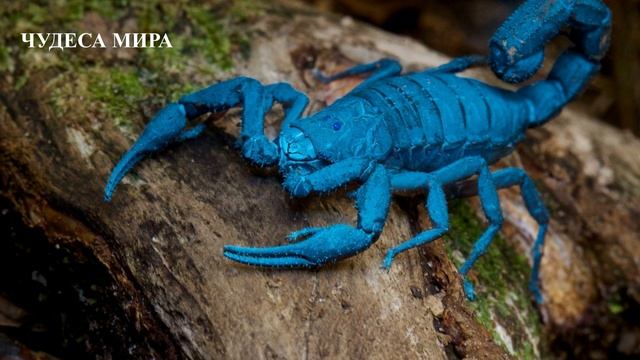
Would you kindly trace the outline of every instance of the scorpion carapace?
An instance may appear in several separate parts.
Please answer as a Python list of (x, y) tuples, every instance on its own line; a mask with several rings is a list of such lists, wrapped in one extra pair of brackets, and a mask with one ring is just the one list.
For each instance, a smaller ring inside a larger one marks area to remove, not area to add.
[[(446, 198), (444, 188), (477, 175), (477, 192), (489, 224), (460, 270), (468, 299), (474, 299), (474, 289), (465, 276), (490, 244), (503, 222), (497, 190), (519, 185), (527, 208), (540, 227), (532, 249), (533, 265), (530, 287), (537, 301), (543, 301), (537, 278), (549, 215), (533, 182), (521, 168), (503, 168), (492, 172), (488, 166), (511, 152), (529, 127), (538, 126), (549, 120), (580, 92), (599, 68), (599, 61), (608, 49), (611, 20), (610, 11), (601, 0), (528, 0), (494, 33), (489, 45), (489, 55), (461, 57), (439, 67), (409, 74), (401, 74), (401, 65), (395, 60), (387, 59), (356, 66), (333, 76), (316, 75), (325, 82), (360, 74), (370, 74), (354, 90), (319, 112), (302, 117), (309, 99), (286, 83), (262, 85), (255, 79), (244, 77), (233, 78), (185, 96), (161, 110), (150, 122), (138, 140), (115, 167), (106, 186), (104, 198), (108, 201), (120, 180), (146, 153), (162, 149), (169, 144), (198, 136), (206, 126), (201, 124), (186, 129), (187, 121), (209, 112), (218, 112), (239, 106), (243, 107), (241, 132), (238, 141), (244, 157), (260, 166), (278, 166), (284, 179), (283, 186), (292, 196), (301, 197), (313, 193), (325, 193), (352, 181), (361, 184), (354, 196), (359, 217), (356, 226), (341, 224), (320, 228), (306, 228), (290, 234), (289, 244), (267, 248), (224, 247), (224, 256), (241, 263), (266, 267), (315, 267), (354, 255), (368, 248), (380, 235), (388, 213), (392, 192), (400, 190), (426, 190), (426, 205), (433, 227), (388, 250), (382, 266), (388, 269), (398, 253), (430, 242), (442, 236), (449, 227)], [(574, 46), (558, 57), (548, 77), (514, 91), (497, 88), (476, 80), (455, 76), (470, 66), (488, 64), (498, 77), (510, 83), (520, 83), (535, 74), (542, 63), (545, 43), (565, 29)], [(273, 142), (264, 135), (264, 116), (276, 101), (286, 109), (280, 133)]]

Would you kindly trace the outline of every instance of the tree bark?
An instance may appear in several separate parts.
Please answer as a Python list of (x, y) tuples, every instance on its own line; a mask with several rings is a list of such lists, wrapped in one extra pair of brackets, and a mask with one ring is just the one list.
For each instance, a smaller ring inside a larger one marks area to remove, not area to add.
[[(198, 16), (163, 5), (149, 10), (176, 17), (174, 25), (156, 24), (184, 43), (176, 49), (78, 49), (59, 53), (15, 47), (0, 86), (0, 179), (6, 194), (29, 225), (42, 228), (55, 245), (86, 248), (108, 271), (129, 319), (146, 339), (139, 356), (154, 355), (161, 358), (445, 358), (449, 357), (494, 358), (542, 356), (540, 316), (559, 337), (559, 347), (591, 318), (586, 316), (620, 298), (615, 319), (640, 301), (640, 228), (636, 220), (640, 214), (640, 141), (570, 109), (546, 126), (530, 131), (529, 139), (505, 163), (521, 165), (534, 177), (550, 207), (553, 218), (543, 260), (542, 279), (546, 302), (540, 309), (533, 306), (526, 293), (526, 271), (499, 257), (494, 279), (473, 273), (481, 297), (489, 298), (472, 305), (464, 298), (455, 261), (468, 250), (449, 245), (466, 228), (460, 227), (448, 238), (398, 256), (390, 272), (379, 269), (387, 248), (428, 227), (421, 197), (400, 198), (394, 203), (381, 238), (371, 249), (353, 258), (313, 271), (267, 271), (231, 263), (222, 257), (223, 244), (263, 246), (283, 243), (290, 230), (355, 220), (355, 212), (345, 192), (299, 200), (290, 199), (273, 172), (248, 167), (233, 145), (239, 119), (235, 112), (206, 119), (213, 125), (201, 138), (174, 146), (142, 162), (121, 184), (110, 204), (100, 199), (109, 172), (155, 111), (184, 91), (238, 75), (253, 76), (265, 83), (284, 81), (309, 94), (315, 111), (353, 87), (360, 79), (351, 78), (325, 86), (314, 80), (309, 69), (317, 67), (331, 73), (354, 63), (367, 62), (390, 55), (412, 70), (443, 64), (447, 59), (411, 40), (389, 34), (361, 24), (291, 4), (253, 5), (238, 20), (237, 8), (195, 7), (197, 14), (209, 11), (233, 19), (217, 30), (223, 34), (198, 34)], [(537, 226), (525, 212), (517, 190), (507, 190), (501, 197), (507, 223), (501, 237), (526, 255)], [(144, 11), (135, 8), (112, 18), (98, 11), (84, 13), (74, 24), (122, 33), (145, 26)], [(217, 41), (228, 47), (233, 66), (225, 72), (224, 58), (212, 65), (206, 48), (197, 48), (194, 38), (206, 47)], [(452, 211), (461, 224), (483, 224), (465, 212), (469, 202), (458, 202)], [(277, 110), (268, 116), (267, 134), (276, 134), (280, 115)], [(608, 345), (617, 347), (622, 331)], [(519, 284), (509, 284), (512, 274), (517, 274)], [(632, 326), (625, 334), (640, 334)], [(499, 311), (500, 304), (508, 304), (507, 311)], [(490, 289), (517, 289), (498, 293)]]

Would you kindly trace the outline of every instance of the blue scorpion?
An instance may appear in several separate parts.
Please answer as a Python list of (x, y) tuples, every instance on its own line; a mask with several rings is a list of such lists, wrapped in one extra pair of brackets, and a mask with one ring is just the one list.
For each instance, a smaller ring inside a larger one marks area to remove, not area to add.
[[(519, 185), (527, 209), (540, 226), (532, 250), (533, 263), (529, 287), (538, 303), (542, 301), (538, 278), (544, 240), (550, 217), (532, 180), (522, 169), (509, 167), (491, 172), (489, 165), (512, 152), (528, 128), (539, 126), (552, 118), (583, 89), (589, 80), (599, 69), (600, 60), (608, 50), (612, 13), (601, 0), (527, 0), (499, 28), (490, 41), (488, 56), (469, 56), (457, 58), (442, 66), (419, 72), (403, 74), (399, 62), (389, 59), (358, 65), (330, 77), (316, 75), (325, 82), (356, 75), (369, 75), (356, 88), (329, 106), (303, 118), (308, 98), (284, 82), (264, 86), (251, 77), (237, 77), (187, 95), (163, 108), (146, 127), (138, 140), (115, 167), (107, 183), (104, 198), (109, 201), (119, 181), (141, 158), (170, 144), (199, 136), (207, 125), (202, 123), (189, 127), (187, 122), (207, 113), (217, 113), (242, 105), (242, 127), (238, 142), (244, 157), (259, 166), (277, 166), (284, 179), (283, 186), (293, 197), (303, 197), (313, 193), (325, 193), (352, 182), (360, 184), (354, 196), (358, 214), (357, 225), (337, 224), (326, 227), (310, 227), (291, 233), (288, 244), (265, 248), (224, 246), (224, 256), (237, 262), (264, 267), (285, 268), (316, 267), (358, 254), (377, 240), (384, 227), (393, 191), (426, 190), (426, 207), (433, 227), (388, 250), (382, 266), (388, 269), (399, 253), (428, 243), (444, 235), (449, 227), (445, 188), (475, 176), (478, 194), (489, 226), (475, 243), (468, 258), (459, 269), (467, 298), (475, 299), (474, 287), (466, 277), (473, 265), (486, 250), (503, 223), (497, 189)], [(574, 43), (556, 61), (546, 79), (533, 82), (514, 91), (498, 88), (473, 79), (455, 76), (469, 67), (488, 64), (499, 78), (509, 83), (521, 83), (534, 75), (543, 63), (545, 43), (564, 31)], [(264, 135), (264, 116), (277, 101), (285, 109), (280, 134), (273, 142)]]

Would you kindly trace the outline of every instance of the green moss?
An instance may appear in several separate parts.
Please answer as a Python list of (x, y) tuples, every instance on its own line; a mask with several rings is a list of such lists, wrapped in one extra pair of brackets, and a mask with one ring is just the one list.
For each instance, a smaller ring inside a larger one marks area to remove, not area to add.
[(191, 58), (203, 57), (202, 61), (195, 65), (196, 69), (209, 73), (221, 70), (226, 71), (231, 69), (233, 65), (232, 53), (237, 50), (245, 54), (249, 48), (249, 39), (245, 25), (261, 12), (260, 8), (254, 0), (215, 1), (205, 4), (179, 0), (173, 2), (149, 1), (135, 1), (117, 0), (106, 1), (90, 0), (58, 0), (50, 2), (38, 1), (27, 3), (15, 3), (0, 10), (0, 40), (1, 49), (0, 58), (0, 67), (6, 67), (8, 47), (22, 44), (14, 35), (20, 32), (50, 32), (51, 28), (63, 31), (73, 29), (73, 23), (82, 19), (89, 10), (95, 12), (108, 21), (120, 20), (126, 16), (132, 16), (137, 19), (137, 32), (149, 32), (168, 33), (174, 49), (150, 49), (143, 51), (142, 66), (148, 65), (152, 70), (165, 69), (181, 71), (194, 63)]
[(216, 17), (214, 13), (208, 9), (204, 9), (199, 7), (190, 6), (186, 8), (187, 14), (199, 36), (190, 37), (187, 43), (188, 47), (201, 50), (207, 59), (218, 65), (224, 70), (228, 70), (232, 67), (230, 30), (227, 26), (223, 26)]
[(523, 348), (519, 351), (518, 355), (520, 356), (520, 359), (527, 360), (531, 360), (539, 358), (539, 355), (537, 358), (535, 355), (536, 353), (533, 344), (529, 342), (527, 342), (523, 344)]
[[(107, 19), (114, 20), (122, 16), (127, 9), (126, 5), (127, 1), (117, 0), (108, 1), (94, 0), (61, 0), (47, 1), (39, 0), (41, 1), (21, 2), (14, 2), (12, 5), (3, 7), (0, 11), (1, 18), (0, 25), (4, 30), (11, 29), (15, 29), (19, 31), (0, 34), (1, 37), (10, 37), (21, 32), (41, 32), (45, 33), (55, 31), (74, 31), (70, 24), (76, 21), (82, 19), (86, 12), (93, 11)], [(49, 25), (54, 26), (54, 30), (48, 28)]]
[[(229, 9), (222, 9), (211, 6), (189, 4), (181, 11), (169, 6), (147, 6), (139, 10), (139, 18), (143, 28), (160, 32), (170, 32), (173, 49), (144, 49), (144, 61), (147, 66), (153, 69), (163, 69), (172, 73), (177, 73), (194, 68), (200, 73), (214, 74), (220, 71), (227, 71), (233, 68), (233, 61), (232, 54), (235, 46), (242, 50), (243, 44), (248, 41), (242, 31), (236, 25), (241, 17), (232, 11), (233, 6)], [(189, 27), (188, 31), (181, 33), (172, 32), (158, 26), (157, 24), (166, 24), (170, 27), (180, 15), (184, 17)]]
[[(150, 74), (145, 83), (158, 90), (157, 97), (170, 101), (174, 101), (184, 94), (209, 85), (212, 80), (220, 77), (222, 72), (232, 70), (234, 53), (239, 53), (244, 56), (248, 56), (250, 47), (250, 37), (244, 25), (260, 13), (260, 8), (253, 0), (236, 0), (229, 2), (216, 1), (208, 4), (185, 3), (178, 6), (173, 3), (158, 3), (150, 2), (145, 6), (138, 6), (136, 12), (141, 27), (148, 31), (165, 32), (169, 33), (173, 48), (153, 49), (142, 49), (139, 64)], [(179, 25), (182, 31), (172, 31)], [(154, 76), (160, 72), (163, 76)]]
[(616, 303), (610, 303), (608, 304), (609, 310), (612, 314), (618, 314), (624, 311), (624, 307), (620, 304)]
[(610, 297), (607, 301), (607, 303), (608, 309), (611, 314), (617, 315), (625, 311), (625, 306), (619, 294), (614, 294), (614, 295)]
[(41, 26), (50, 20), (50, 13), (47, 6), (34, 2), (27, 4), (29, 5), (24, 9), (24, 13), (20, 15), (20, 21), (25, 21), (30, 23), (34, 26)]
[[(530, 295), (527, 287), (530, 270), (527, 259), (516, 251), (500, 234), (495, 239), (485, 255), (479, 259), (470, 273), (470, 277), (476, 287), (477, 301), (469, 303), (475, 314), (478, 321), (490, 331), (496, 342), (506, 347), (495, 324), (498, 323), (506, 332), (511, 339), (515, 355), (519, 358), (536, 358), (536, 350), (532, 342), (539, 342), (541, 327), (537, 313), (530, 300)], [(469, 204), (462, 200), (452, 201), (451, 210), (451, 230), (446, 236), (445, 244), (456, 265), (460, 266), (470, 251), (475, 242), (486, 228)]]
[[(159, 107), (170, 101), (174, 101), (184, 94), (203, 87), (218, 77), (220, 72), (233, 68), (233, 53), (238, 46), (234, 39), (240, 39), (238, 22), (249, 17), (246, 12), (237, 10), (233, 4), (194, 5), (182, 0), (169, 3), (153, 1), (136, 3), (124, 8), (118, 7), (118, 1), (113, 1), (98, 10), (98, 3), (90, 1), (61, 1), (69, 7), (64, 15), (58, 13), (55, 6), (33, 6), (29, 8), (37, 24), (30, 23), (34, 31), (41, 31), (48, 26), (40, 23), (44, 19), (50, 24), (65, 16), (70, 19), (82, 19), (86, 11), (94, 10), (107, 19), (122, 18), (121, 9), (129, 9), (126, 16), (134, 17), (139, 25), (137, 31), (168, 33), (173, 48), (155, 48), (137, 49), (135, 58), (123, 63), (116, 59), (109, 59), (94, 61), (78, 55), (81, 49), (59, 52), (51, 52), (32, 49), (20, 52), (20, 58), (28, 67), (23, 74), (16, 74), (16, 78), (23, 79), (16, 87), (22, 86), (27, 79), (20, 75), (30, 76), (33, 70), (55, 67), (60, 75), (52, 81), (52, 96), (50, 101), (57, 116), (64, 116), (78, 107), (78, 101), (73, 99), (82, 98), (87, 112), (92, 112), (100, 118), (109, 119), (125, 133), (131, 134), (134, 129), (131, 120), (139, 116), (141, 100), (154, 103)], [(55, 15), (41, 19), (39, 14), (45, 14), (43, 8)]]
[[(12, 86), (16, 91), (28, 84), (31, 77), (45, 70), (53, 70), (54, 77), (47, 82), (52, 94), (48, 100), (56, 117), (77, 116), (95, 118), (112, 123), (132, 139), (139, 129), (134, 128), (134, 120), (140, 120), (142, 104), (159, 108), (185, 94), (201, 88), (226, 75), (222, 73), (233, 69), (235, 53), (248, 53), (249, 36), (245, 26), (259, 11), (252, 0), (238, 0), (232, 1), (214, 0), (205, 4), (183, 0), (170, 1), (82, 0), (38, 0), (31, 2), (13, 2), (0, 9), (0, 70), (11, 72)], [(76, 31), (89, 11), (98, 13), (115, 32), (119, 25), (133, 21), (136, 25), (130, 32), (155, 32), (168, 35), (173, 48), (150, 48), (130, 50), (125, 57), (113, 56), (113, 51), (103, 58), (87, 55), (86, 50), (78, 48), (63, 51), (24, 47), (19, 32), (42, 33)]]
[(108, 70), (98, 69), (90, 70), (90, 75), (97, 75), (90, 79), (93, 93), (97, 99), (107, 102), (111, 101), (115, 97), (120, 99), (129, 100), (136, 99), (144, 95), (144, 89), (140, 83), (138, 75), (134, 71), (120, 68), (109, 68)]
[(85, 14), (90, 11), (95, 12), (107, 20), (115, 20), (122, 16), (125, 12), (129, 1), (123, 0), (55, 0), (38, 5), (47, 11), (46, 18), (48, 22), (53, 21), (59, 22), (63, 24), (82, 19)]
[(22, 75), (18, 77), (14, 83), (14, 91), (19, 91), (26, 83), (28, 79), (26, 75)]
[(2, 42), (0, 42), (0, 71), (11, 71), (13, 67), (13, 63), (10, 55), (9, 48)]
[[(14, 88), (18, 89), (28, 82), (28, 78), (37, 71), (54, 68), (57, 74), (81, 74), (88, 71), (95, 71), (99, 76), (104, 72), (98, 68), (108, 67), (115, 68), (134, 66), (137, 70), (135, 83), (117, 75), (131, 72), (125, 70), (103, 83), (92, 80), (87, 90), (89, 98), (108, 101), (106, 105), (108, 115), (115, 114), (119, 117), (118, 123), (126, 127), (126, 113), (121, 105), (114, 105), (119, 90), (136, 93), (143, 84), (147, 95), (162, 105), (186, 93), (210, 84), (214, 80), (224, 76), (222, 72), (232, 70), (234, 54), (249, 55), (250, 34), (246, 32), (248, 22), (261, 13), (262, 5), (252, 0), (236, 0), (232, 1), (214, 0), (205, 4), (183, 0), (168, 2), (155, 0), (143, 1), (113, 0), (109, 1), (87, 0), (55, 0), (26, 3), (15, 3), (0, 10), (0, 50), (0, 70), (15, 71), (13, 64), (18, 63), (24, 64), (14, 76)], [(84, 18), (89, 10), (96, 12), (108, 22), (120, 22), (125, 19), (136, 20), (136, 32), (155, 32), (168, 34), (173, 47), (137, 49), (133, 59), (122, 60), (112, 58), (98, 59), (79, 55), (84, 49), (72, 49), (64, 51), (41, 49), (26, 49), (15, 33), (28, 32), (72, 31), (76, 23)], [(63, 113), (66, 100), (58, 98), (58, 112)], [(72, 75), (65, 80), (80, 84)], [(56, 88), (57, 93), (64, 97), (66, 92)]]
[(101, 118), (109, 119), (125, 133), (130, 134), (134, 128), (131, 119), (139, 117), (141, 101), (149, 95), (141, 82), (140, 77), (136, 71), (130, 68), (108, 68), (100, 66), (90, 68), (83, 68), (73, 71), (68, 71), (61, 74), (51, 82), (53, 88), (49, 101), (57, 118), (62, 118), (73, 112), (92, 113)]
[(126, 132), (132, 131), (131, 117), (135, 115), (137, 108), (136, 104), (145, 96), (145, 90), (140, 81), (139, 75), (131, 69), (115, 68), (104, 69), (100, 68), (92, 68), (86, 74), (88, 82), (88, 95), (93, 102), (101, 104), (106, 112), (106, 115), (114, 121), (114, 124)]
[(230, 14), (236, 19), (241, 22), (248, 22), (259, 16), (264, 13), (264, 9), (259, 2), (257, 2), (254, 0), (234, 0), (230, 10)]
[(209, 85), (212, 80), (221, 77), (223, 72), (233, 69), (233, 59), (235, 52), (248, 57), (250, 38), (245, 25), (259, 13), (258, 7), (253, 0), (236, 0), (230, 2), (216, 1), (206, 4), (180, 1), (168, 3), (152, 1), (134, 6), (140, 28), (146, 31), (168, 33), (173, 47), (158, 49), (147, 48), (141, 50), (138, 65), (151, 75), (145, 79), (145, 83), (160, 92), (155, 96), (170, 100), (174, 100), (188, 92)]

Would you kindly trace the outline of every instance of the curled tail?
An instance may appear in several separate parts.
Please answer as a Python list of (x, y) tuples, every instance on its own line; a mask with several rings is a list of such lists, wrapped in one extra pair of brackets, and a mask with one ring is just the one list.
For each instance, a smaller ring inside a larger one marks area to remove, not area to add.
[(557, 60), (547, 79), (535, 83), (520, 89), (518, 93), (524, 95), (531, 101), (532, 107), (531, 126), (537, 126), (551, 118), (578, 94), (599, 69), (599, 62), (608, 50), (611, 27), (611, 11), (601, 0), (528, 0), (517, 9), (499, 28), (490, 41), (490, 65), (495, 74), (504, 81), (511, 83), (519, 83), (528, 79), (538, 71), (544, 58), (544, 45), (564, 29), (575, 46), (561, 55)]

